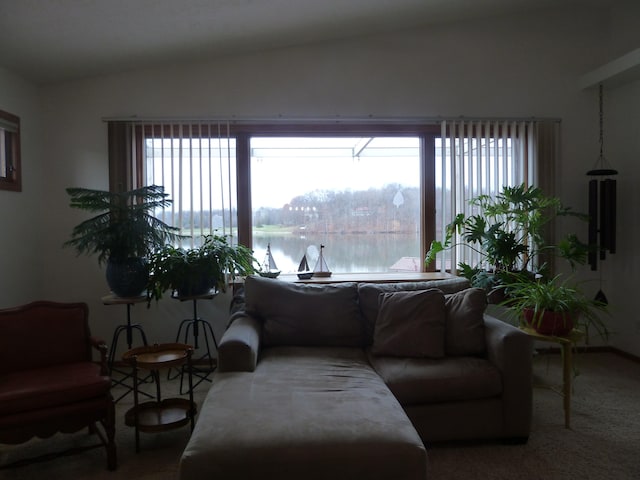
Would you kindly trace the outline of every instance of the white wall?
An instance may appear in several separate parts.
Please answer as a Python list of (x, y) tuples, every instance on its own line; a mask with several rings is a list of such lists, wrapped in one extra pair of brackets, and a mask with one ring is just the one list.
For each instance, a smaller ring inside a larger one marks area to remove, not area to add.
[[(601, 268), (597, 276), (602, 275), (603, 289), (607, 295), (611, 308), (611, 321), (613, 334), (610, 343), (621, 350), (640, 356), (640, 316), (636, 307), (637, 286), (640, 279), (640, 253), (638, 249), (640, 238), (640, 193), (638, 187), (640, 183), (640, 78), (620, 85), (604, 83), (604, 154), (611, 166), (619, 171), (617, 178), (617, 251), (600, 264)], [(640, 4), (635, 1), (612, 10), (608, 54), (593, 67), (598, 67), (640, 47)], [(597, 87), (585, 91), (592, 99), (593, 105), (597, 108)], [(598, 154), (598, 147), (594, 145), (590, 159), (593, 164)]]
[(617, 228), (617, 252), (602, 263), (604, 284), (612, 310), (615, 335), (612, 338), (612, 342), (617, 348), (640, 355), (640, 317), (637, 306), (638, 283), (640, 279), (640, 208), (640, 139), (640, 81), (605, 90), (605, 112), (609, 112), (607, 117), (605, 132), (605, 156), (611, 165), (619, 171), (617, 178), (617, 199), (618, 205)]
[[(583, 176), (597, 147), (597, 105), (592, 94), (578, 88), (579, 77), (608, 59), (609, 24), (603, 11), (561, 11), (523, 17), (507, 17), (411, 31), (216, 59), (198, 64), (179, 64), (43, 87), (43, 138), (46, 155), (40, 164), (45, 179), (41, 197), (46, 200), (39, 217), (46, 235), (42, 268), (51, 278), (41, 294), (51, 298), (86, 301), (90, 306), (93, 332), (108, 339), (116, 325), (125, 322), (125, 307), (103, 306), (99, 298), (107, 292), (103, 272), (93, 257), (76, 258), (74, 252), (60, 247), (82, 215), (69, 209), (64, 187), (70, 186), (107, 188), (107, 150), (105, 117), (136, 115), (145, 117), (268, 116), (457, 116), (518, 116), (557, 117), (562, 119), (563, 163), (559, 167), (558, 193), (566, 203), (584, 211), (586, 204), (587, 179)], [(152, 341), (172, 341), (180, 321), (190, 315), (190, 305), (167, 299), (147, 310), (143, 304), (133, 308), (134, 321), (140, 321)], [(201, 316), (214, 320), (218, 334), (223, 331), (229, 298), (221, 296), (200, 306)], [(626, 261), (635, 252), (629, 244), (621, 245), (616, 258)], [(624, 311), (629, 297), (608, 292), (618, 308)], [(636, 342), (624, 342), (625, 349), (640, 356), (636, 333)], [(638, 269), (629, 274), (630, 283), (638, 283)], [(614, 338), (613, 345), (623, 345), (622, 341)], [(637, 145), (629, 148), (637, 153)]]
[(0, 308), (14, 306), (28, 302), (36, 298), (42, 298), (45, 293), (42, 269), (43, 265), (40, 244), (42, 233), (39, 223), (42, 182), (40, 167), (41, 161), (41, 145), (40, 115), (37, 89), (34, 85), (0, 67), (0, 109), (20, 117), (21, 127), (22, 192), (4, 191), (0, 190)]

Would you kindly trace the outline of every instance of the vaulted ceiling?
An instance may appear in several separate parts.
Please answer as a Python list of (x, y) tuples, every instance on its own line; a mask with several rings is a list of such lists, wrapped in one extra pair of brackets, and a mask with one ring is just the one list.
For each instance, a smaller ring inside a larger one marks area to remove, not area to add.
[(550, 7), (606, 4), (610, 0), (0, 0), (0, 66), (39, 83), (44, 83), (121, 71), (171, 62), (288, 46), (431, 25), (453, 21)]

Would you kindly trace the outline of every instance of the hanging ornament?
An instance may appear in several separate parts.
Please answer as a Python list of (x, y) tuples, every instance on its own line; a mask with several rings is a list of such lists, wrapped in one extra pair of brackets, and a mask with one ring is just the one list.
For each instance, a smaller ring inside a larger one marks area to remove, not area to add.
[[(588, 261), (592, 270), (597, 270), (598, 256), (601, 261), (605, 260), (607, 251), (612, 254), (616, 251), (616, 180), (608, 177), (617, 175), (618, 171), (610, 167), (604, 155), (603, 85), (599, 84), (599, 135), (600, 151), (594, 168), (587, 172), (587, 176), (594, 177), (589, 182), (589, 250)], [(600, 280), (600, 289), (596, 295), (596, 299), (606, 304), (607, 300), (602, 288), (602, 274)]]

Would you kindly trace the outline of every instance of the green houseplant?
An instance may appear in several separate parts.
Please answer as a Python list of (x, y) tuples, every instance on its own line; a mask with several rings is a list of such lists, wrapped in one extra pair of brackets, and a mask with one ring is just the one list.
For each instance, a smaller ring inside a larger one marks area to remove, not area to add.
[(542, 334), (560, 336), (566, 335), (575, 327), (583, 330), (587, 333), (592, 326), (602, 338), (607, 338), (609, 334), (607, 327), (600, 314), (607, 312), (605, 303), (598, 300), (587, 298), (577, 285), (571, 285), (568, 279), (562, 279), (561, 274), (549, 279), (538, 278), (532, 281), (529, 276), (512, 275), (512, 281), (506, 284), (507, 298), (501, 303), (513, 311), (521, 322)]
[[(446, 228), (444, 242), (433, 241), (425, 259), (426, 264), (433, 262), (437, 254), (448, 249), (463, 245), (479, 253), (481, 260), (477, 265), (470, 265), (463, 262), (459, 264), (461, 275), (469, 278), (473, 285), (484, 289), (488, 292), (495, 291), (496, 287), (509, 281), (509, 274), (516, 272), (530, 272), (530, 278), (536, 273), (544, 273), (546, 256), (558, 256), (564, 258), (573, 266), (586, 263), (588, 249), (587, 245), (581, 242), (575, 234), (569, 234), (556, 245), (547, 244), (544, 237), (547, 225), (558, 216), (574, 216), (584, 220), (586, 216), (571, 211), (571, 209), (563, 206), (558, 198), (546, 196), (541, 189), (523, 184), (513, 187), (506, 186), (494, 197), (483, 195), (472, 198), (469, 202), (479, 213), (467, 216), (460, 213)], [(463, 242), (452, 244), (456, 232), (461, 234)]]
[(63, 245), (75, 248), (78, 254), (97, 254), (99, 264), (107, 263), (106, 275), (109, 286), (116, 295), (124, 297), (140, 295), (146, 287), (148, 278), (148, 269), (146, 260), (150, 253), (160, 246), (179, 237), (178, 230), (153, 216), (154, 209), (167, 207), (171, 202), (162, 186), (151, 185), (123, 192), (114, 192), (81, 188), (66, 188), (67, 192), (71, 198), (70, 207), (98, 214), (73, 227), (70, 240)]
[(151, 255), (149, 263), (150, 273), (147, 290), (149, 301), (153, 299), (159, 300), (165, 291), (170, 290), (183, 298), (208, 293), (212, 288), (216, 291), (226, 291), (227, 276), (245, 276), (256, 272), (257, 261), (249, 248), (243, 245), (231, 246), (224, 235), (205, 235), (203, 244), (198, 247), (186, 249), (167, 244), (157, 250)]

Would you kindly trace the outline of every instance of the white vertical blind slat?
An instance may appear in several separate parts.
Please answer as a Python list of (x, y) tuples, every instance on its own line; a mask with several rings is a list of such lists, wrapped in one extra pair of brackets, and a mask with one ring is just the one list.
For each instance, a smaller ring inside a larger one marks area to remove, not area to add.
[[(225, 208), (225, 199), (224, 188), (223, 181), (224, 183), (223, 160), (222, 133), (222, 128), (220, 123), (218, 123), (218, 164), (220, 183), (220, 193), (223, 213), (224, 212)], [(222, 219), (222, 224), (223, 234), (226, 233), (226, 216), (223, 214)]]
[[(446, 234), (445, 229), (448, 217), (447, 190), (447, 172), (449, 163), (446, 159), (448, 158), (448, 149), (447, 147), (448, 141), (446, 121), (441, 123), (440, 144), (440, 156), (435, 157), (441, 159), (437, 166), (440, 172), (440, 192), (439, 201), (440, 209), (436, 209), (436, 213), (440, 227), (440, 238), (437, 239), (444, 244)], [(445, 260), (442, 260), (442, 264), (435, 266), (443, 271), (446, 270)]]
[(207, 127), (208, 137), (208, 166), (209, 164), (208, 173), (208, 199), (209, 221), (209, 228), (210, 234), (214, 234), (213, 197), (213, 153), (213, 124), (209, 123)]
[[(515, 186), (526, 182), (531, 185), (530, 180), (535, 178), (531, 173), (535, 168), (535, 154), (533, 146), (535, 135), (535, 122), (490, 120), (480, 121), (443, 121), (441, 127), (443, 147), (440, 157), (442, 176), (442, 193), (438, 207), (441, 211), (442, 233), (444, 239), (446, 226), (452, 222), (458, 213), (463, 213), (467, 216), (481, 213), (469, 204), (469, 200), (482, 194), (494, 196), (506, 186)], [(450, 250), (450, 265), (443, 261), (440, 268), (450, 267), (452, 273), (456, 275), (458, 265), (463, 262), (473, 266), (492, 267), (479, 264), (482, 257), (471, 249), (459, 245)], [(463, 239), (456, 233), (451, 245), (465, 244)], [(449, 154), (445, 151), (448, 144)]]
[(227, 179), (228, 197), (228, 201), (229, 229), (228, 233), (231, 245), (236, 243), (234, 238), (233, 231), (233, 206), (234, 204), (233, 199), (232, 176), (232, 161), (235, 161), (235, 158), (232, 159), (231, 150), (230, 127), (229, 120), (226, 123), (227, 155)]
[(233, 180), (231, 142), (228, 124), (225, 133), (221, 124), (199, 121), (181, 124), (171, 122), (145, 123), (134, 123), (131, 127), (141, 129), (143, 173), (147, 184), (163, 185), (173, 204), (157, 214), (165, 222), (181, 229), (182, 234), (189, 235), (189, 239), (182, 242), (186, 246), (192, 247), (201, 243), (201, 238), (205, 235), (214, 233), (218, 219), (222, 219), (222, 232), (215, 233), (226, 235), (230, 233), (234, 214), (232, 210), (234, 190), (231, 188)]
[[(197, 223), (199, 236), (204, 236), (203, 205), (203, 164), (202, 153), (203, 155), (202, 146), (202, 132), (201, 125), (199, 122), (197, 125), (195, 138), (192, 138), (190, 145), (196, 144), (197, 158), (197, 162), (194, 162), (192, 155), (192, 164), (196, 163), (198, 172), (194, 179), (198, 186), (199, 195), (196, 199), (193, 190), (192, 192), (192, 198), (194, 198), (194, 202), (197, 201), (197, 210), (192, 207), (192, 215), (197, 214), (198, 221)], [(192, 222), (196, 221), (192, 217)]]
[[(457, 196), (457, 173), (458, 167), (457, 140), (456, 136), (457, 134), (457, 125), (454, 121), (451, 125), (450, 140), (449, 138), (451, 151), (450, 157), (451, 175), (451, 182), (449, 187), (451, 192), (450, 207), (451, 215), (449, 219), (446, 219), (447, 223), (453, 221), (457, 213), (456, 209), (457, 201), (456, 194)], [(457, 275), (457, 248), (453, 248), (451, 251), (450, 268), (452, 274)]]

